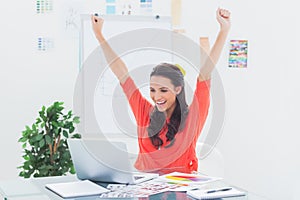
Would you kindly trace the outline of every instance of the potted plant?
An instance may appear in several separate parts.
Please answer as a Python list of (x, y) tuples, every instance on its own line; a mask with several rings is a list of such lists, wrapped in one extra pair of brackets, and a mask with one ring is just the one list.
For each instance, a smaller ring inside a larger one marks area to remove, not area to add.
[(75, 125), (80, 122), (78, 116), (73, 116), (72, 111), (67, 112), (67, 114), (62, 113), (64, 109), (63, 102), (55, 102), (47, 108), (44, 105), (39, 112), (39, 116), (31, 126), (26, 126), (24, 131), (22, 131), (22, 137), (17, 141), (22, 143), (22, 148), (24, 151), (23, 157), (24, 161), (23, 165), (17, 167), (22, 170), (18, 175), (25, 178), (35, 177), (56, 176), (65, 175), (68, 173), (75, 174), (75, 170), (71, 158), (67, 143), (67, 138), (78, 138), (82, 137), (79, 133), (75, 133)]

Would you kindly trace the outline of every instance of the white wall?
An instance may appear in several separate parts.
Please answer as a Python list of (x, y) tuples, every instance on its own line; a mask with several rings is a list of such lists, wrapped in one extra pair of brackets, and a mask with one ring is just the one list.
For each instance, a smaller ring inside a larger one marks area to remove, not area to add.
[[(226, 118), (224, 125), (222, 137), (216, 147), (224, 162), (224, 168), (220, 169), (224, 174), (224, 178), (229, 182), (271, 199), (291, 199), (296, 200), (300, 190), (299, 174), (300, 162), (298, 154), (300, 150), (298, 121), (300, 110), (300, 85), (298, 77), (300, 73), (300, 67), (297, 61), (299, 53), (299, 23), (296, 16), (297, 12), (296, 1), (289, 0), (277, 2), (265, 2), (256, 0), (240, 1), (216, 1), (191, 0), (182, 2), (183, 8), (182, 27), (186, 29), (186, 35), (196, 40), (198, 36), (209, 36), (212, 44), (218, 29), (215, 17), (215, 11), (218, 6), (228, 8), (232, 13), (232, 27), (229, 39), (236, 39), (243, 38), (249, 40), (249, 65), (247, 69), (231, 69), (227, 68), (228, 53), (226, 47), (218, 65), (218, 70), (222, 77), (226, 98)], [(1, 167), (0, 180), (17, 177), (18, 173), (16, 166), (20, 165), (22, 161), (20, 157), (21, 148), (17, 141), (25, 125), (33, 123), (41, 106), (50, 104), (55, 100), (65, 101), (67, 109), (72, 108), (73, 89), (77, 73), (78, 44), (76, 38), (65, 35), (59, 27), (60, 19), (56, 17), (45, 17), (44, 22), (38, 21), (33, 11), (35, 1), (23, 1), (19, 0), (17, 5), (14, 1), (1, 3), (0, 19), (1, 31), (0, 44), (1, 62), (0, 84), (1, 90), (1, 136), (0, 145)], [(46, 53), (37, 52), (33, 42), (42, 30), (47, 30), (49, 35), (55, 39), (55, 51)]]
[[(61, 24), (56, 15), (51, 14), (40, 17), (35, 12), (35, 1), (20, 1), (14, 2), (9, 1), (1, 2), (0, 21), (1, 32), (0, 36), (1, 70), (0, 76), (1, 106), (1, 131), (0, 150), (1, 164), (0, 179), (7, 179), (18, 176), (19, 171), (16, 167), (21, 165), (23, 161), (21, 158), (21, 144), (17, 143), (18, 138), (20, 138), (25, 126), (34, 123), (39, 111), (43, 105), (49, 106), (55, 101), (64, 101), (67, 112), (72, 106), (73, 90), (78, 70), (78, 41), (61, 34), (63, 32), (60, 28)], [(45, 52), (41, 52), (37, 51), (37, 38), (40, 36), (50, 37), (54, 39), (54, 44), (55, 48)]]
[[(20, 171), (16, 168), (23, 163), (21, 144), (17, 142), (21, 135), (26, 125), (32, 125), (37, 117), (39, 111), (43, 105), (48, 106), (55, 101), (61, 101), (65, 102), (66, 112), (73, 108), (73, 92), (79, 68), (79, 32), (72, 28), (66, 28), (66, 20), (71, 18), (71, 13), (75, 14), (75, 23), (80, 26), (79, 21), (79, 14), (104, 13), (105, 0), (53, 0), (53, 12), (45, 14), (36, 14), (36, 0), (29, 0), (25, 1), (19, 0), (16, 1), (7, 1), (1, 2), (0, 11), (0, 51), (1, 61), (0, 68), (1, 114), (0, 119), (1, 123), (0, 158), (1, 156), (0, 176), (0, 180), (11, 179), (17, 177)], [(37, 50), (37, 39), (39, 36), (52, 38), (54, 42), (54, 48), (44, 52)], [(170, 15), (170, 0), (166, 0), (158, 6), (158, 2), (153, 3), (154, 14), (159, 13), (165, 15)]]
[(223, 130), (222, 137), (217, 145), (218, 152), (222, 155), (224, 162), (224, 169), (221, 165), (216, 171), (224, 172), (224, 178), (229, 182), (271, 199), (297, 199), (296, 194), (300, 187), (298, 179), (300, 175), (299, 171), (300, 163), (298, 152), (300, 151), (300, 140), (298, 124), (300, 107), (299, 103), (300, 93), (299, 95), (300, 82), (298, 77), (300, 73), (300, 66), (296, 59), (299, 55), (299, 22), (297, 22), (297, 7), (295, 1), (266, 2), (262, 1), (210, 1), (210, 2), (196, 0), (192, 1), (183, 1), (183, 22), (182, 26), (186, 28), (189, 35), (196, 40), (199, 35), (208, 35), (212, 43), (217, 32), (218, 25), (214, 17), (214, 11), (219, 6), (229, 9), (232, 13), (232, 27), (229, 39), (249, 39), (249, 65), (247, 69), (228, 69), (228, 47), (226, 47), (218, 66), (218, 71), (221, 75), (226, 94), (226, 117)]

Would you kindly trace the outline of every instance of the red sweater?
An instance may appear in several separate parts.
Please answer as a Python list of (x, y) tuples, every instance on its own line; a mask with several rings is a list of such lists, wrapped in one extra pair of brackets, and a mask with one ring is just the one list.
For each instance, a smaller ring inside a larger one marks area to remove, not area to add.
[(153, 105), (143, 97), (131, 78), (130, 77), (121, 85), (128, 99), (138, 126), (137, 129), (138, 137), (139, 153), (135, 165), (136, 168), (141, 171), (147, 171), (156, 172), (162, 174), (170, 173), (175, 171), (179, 172), (190, 173), (198, 170), (198, 161), (195, 150), (196, 144), (207, 117), (210, 101), (210, 95), (209, 91), (210, 87), (210, 80), (206, 81), (197, 81), (197, 84), (192, 102), (189, 107), (189, 112), (186, 121), (185, 126), (182, 131), (178, 132), (175, 136), (174, 144), (168, 148), (166, 147), (171, 143), (166, 139), (167, 128), (166, 126), (161, 130), (160, 137), (163, 141), (163, 145), (158, 151), (153, 145), (148, 135), (147, 127), (149, 126), (150, 120), (150, 114), (153, 109)]

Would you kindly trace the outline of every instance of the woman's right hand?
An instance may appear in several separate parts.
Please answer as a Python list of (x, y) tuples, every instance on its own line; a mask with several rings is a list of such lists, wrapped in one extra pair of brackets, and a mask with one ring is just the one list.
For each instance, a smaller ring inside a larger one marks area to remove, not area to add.
[(103, 24), (104, 20), (101, 18), (94, 15), (91, 15), (91, 20), (94, 33), (97, 39), (100, 43), (105, 40), (102, 33)]

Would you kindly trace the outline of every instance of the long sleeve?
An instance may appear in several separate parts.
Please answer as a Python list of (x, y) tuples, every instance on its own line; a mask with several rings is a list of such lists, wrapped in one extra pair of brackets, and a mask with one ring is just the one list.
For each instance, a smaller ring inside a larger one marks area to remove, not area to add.
[(190, 103), (189, 112), (189, 120), (188, 120), (190, 124), (187, 126), (195, 127), (195, 122), (196, 122), (200, 123), (196, 127), (200, 130), (195, 130), (196, 132), (196, 138), (198, 138), (201, 132), (203, 126), (206, 120), (208, 114), (210, 103), (210, 79), (205, 81), (199, 81), (198, 79), (197, 83), (193, 99), (191, 105)]

